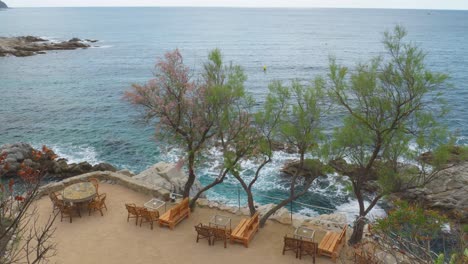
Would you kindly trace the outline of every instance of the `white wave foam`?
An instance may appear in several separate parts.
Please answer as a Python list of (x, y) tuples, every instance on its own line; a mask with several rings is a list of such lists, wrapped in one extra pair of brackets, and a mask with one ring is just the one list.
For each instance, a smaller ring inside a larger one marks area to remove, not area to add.
[(68, 160), (68, 163), (77, 163), (85, 161), (93, 165), (97, 164), (101, 162), (97, 157), (98, 156), (96, 151), (93, 147), (89, 146), (66, 145), (56, 144), (33, 144), (33, 147), (37, 149), (41, 149), (43, 145), (45, 145), (53, 150), (58, 156), (58, 158), (64, 158)]
[(100, 45), (96, 46), (92, 46), (89, 48), (96, 49), (104, 49), (111, 48), (114, 46), (110, 45)]
[[(357, 200), (353, 199), (348, 202), (337, 206), (335, 213), (344, 213), (346, 214), (346, 218), (349, 224), (352, 224), (355, 220), (357, 215), (358, 217), (359, 213), (359, 206)], [(367, 216), (368, 219), (374, 219), (381, 218), (385, 216), (386, 216), (385, 210), (380, 207), (381, 206), (376, 205), (369, 213)], [(366, 200), (364, 203), (366, 208), (370, 204)]]

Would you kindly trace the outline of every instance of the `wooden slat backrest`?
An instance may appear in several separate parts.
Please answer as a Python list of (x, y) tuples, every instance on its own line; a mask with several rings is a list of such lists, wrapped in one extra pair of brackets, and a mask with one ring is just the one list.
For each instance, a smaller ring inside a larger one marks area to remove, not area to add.
[(180, 203), (180, 206), (181, 210), (185, 210), (189, 208), (189, 200), (190, 199), (186, 198)]
[(245, 228), (243, 230), (241, 234), (241, 236), (246, 237), (248, 237), (253, 233), (255, 225), (258, 224), (259, 220), (259, 214), (257, 211), (251, 218), (247, 219), (246, 220)]
[(331, 251), (335, 248), (334, 247), (338, 240), (338, 233), (328, 232), (326, 234), (320, 243), (319, 247), (323, 250), (330, 251)]
[(246, 228), (247, 220), (249, 219), (242, 219), (241, 221), (235, 229), (233, 230), (232, 235), (238, 237), (242, 237), (245, 229)]
[(340, 235), (338, 241), (339, 239), (338, 243), (341, 243), (344, 237), (346, 237), (346, 232), (347, 226), (345, 225)]
[(180, 209), (179, 205), (176, 205), (176, 206), (170, 209), (169, 217), (169, 221), (173, 221), (177, 216), (178, 218), (179, 212), (180, 214)]

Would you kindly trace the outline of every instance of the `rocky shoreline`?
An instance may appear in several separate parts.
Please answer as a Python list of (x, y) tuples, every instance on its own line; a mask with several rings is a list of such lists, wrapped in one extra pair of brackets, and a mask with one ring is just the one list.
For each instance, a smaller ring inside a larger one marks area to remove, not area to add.
[(44, 54), (48, 51), (53, 50), (66, 50), (85, 49), (91, 47), (91, 43), (97, 42), (97, 40), (85, 39), (87, 40), (82, 40), (78, 38), (73, 38), (67, 41), (57, 42), (53, 42), (39, 37), (31, 36), (21, 36), (17, 37), (0, 37), (0, 57), (2, 57), (10, 55), (18, 57), (22, 57), (31, 56), (39, 54)]
[(65, 178), (90, 172), (95, 171), (116, 171), (116, 168), (110, 164), (106, 163), (101, 163), (92, 165), (85, 161), (78, 163), (68, 163), (67, 159), (60, 158), (56, 160), (54, 159), (50, 159), (49, 156), (56, 156), (52, 150), (48, 150), (48, 157), (44, 157), (40, 159), (37, 159), (33, 157), (36, 150), (30, 145), (26, 143), (14, 143), (12, 144), (6, 144), (0, 147), (0, 155), (5, 155), (5, 162), (9, 165), (5, 168), (0, 168), (1, 172), (0, 177), (12, 177), (16, 176), (21, 167), (22, 163), (32, 168), (37, 169), (39, 168), (46, 169), (48, 174), (52, 177), (57, 178)]
[[(468, 223), (468, 169), (468, 161), (461, 161), (444, 171), (432, 182), (423, 188), (414, 188), (401, 193), (391, 195), (388, 200), (390, 202), (395, 199), (400, 199), (418, 202), (426, 208), (435, 209), (457, 218), (463, 223)], [(47, 155), (39, 160), (33, 158), (34, 148), (26, 143), (15, 143), (13, 144), (6, 144), (0, 147), (0, 154), (5, 156), (5, 160), (8, 164), (7, 170), (0, 173), (4, 177), (15, 177), (22, 163), (34, 168), (46, 168), (51, 177), (61, 180), (74, 176), (105, 171), (116, 172), (116, 168), (110, 164), (104, 163), (92, 165), (87, 162), (73, 163), (68, 163), (66, 159), (49, 159), (48, 155), (56, 156), (52, 150), (46, 149)], [(182, 171), (175, 169), (174, 164), (160, 162), (136, 175), (128, 170), (118, 171), (119, 175), (123, 175), (150, 188), (154, 187), (165, 191), (166, 196), (169, 192), (181, 193), (188, 176)], [(237, 207), (230, 207), (210, 201), (205, 202), (201, 201), (202, 206), (216, 207), (221, 210), (234, 211), (238, 209)], [(286, 174), (293, 174), (297, 172), (296, 163), (292, 161), (280, 170)], [(287, 220), (289, 212), (284, 208), (277, 212), (273, 218), (278, 218), (279, 223)], [(195, 193), (203, 187), (197, 179), (190, 193)], [(304, 177), (317, 176), (311, 171), (302, 171), (298, 174)], [(266, 209), (262, 205), (259, 209)]]

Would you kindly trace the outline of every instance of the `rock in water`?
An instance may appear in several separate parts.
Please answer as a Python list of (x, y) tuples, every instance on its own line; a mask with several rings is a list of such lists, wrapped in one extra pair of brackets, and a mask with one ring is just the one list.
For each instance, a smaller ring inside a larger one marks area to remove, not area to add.
[(51, 42), (41, 38), (33, 36), (22, 36), (18, 37), (0, 37), (0, 57), (4, 56), (11, 55), (19, 57), (30, 56), (38, 54), (44, 54), (48, 50), (66, 50), (85, 49), (90, 47), (89, 42), (85, 42), (77, 38), (70, 39), (69, 41), (57, 42)]
[[(188, 179), (188, 175), (183, 172), (176, 169), (175, 164), (160, 162), (156, 164), (137, 175), (136, 174), (133, 178), (144, 182), (150, 185), (157, 186), (163, 188), (172, 192), (181, 193), (183, 192), (186, 183)], [(196, 180), (192, 187), (191, 193), (194, 194), (200, 190), (202, 186), (198, 180)]]
[(0, 1), (0, 8), (8, 8), (8, 7), (4, 2)]

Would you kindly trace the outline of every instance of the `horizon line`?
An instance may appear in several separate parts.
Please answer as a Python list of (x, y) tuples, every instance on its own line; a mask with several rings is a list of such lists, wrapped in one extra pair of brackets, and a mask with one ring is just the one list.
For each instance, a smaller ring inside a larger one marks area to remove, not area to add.
[(153, 5), (155, 6), (130, 6), (123, 5), (119, 6), (22, 6), (18, 7), (12, 6), (7, 7), (12, 9), (21, 8), (124, 8), (187, 8), (221, 8), (232, 9), (236, 8), (243, 9), (351, 9), (384, 10), (410, 10), (433, 11), (468, 11), (468, 9), (461, 9), (439, 8), (434, 9), (432, 8), (413, 8), (391, 7), (326, 7), (328, 6), (319, 7), (321, 6), (313, 7), (283, 6), (273, 6), (269, 7), (261, 6), (187, 6), (171, 6), (167, 5), (159, 6)]

